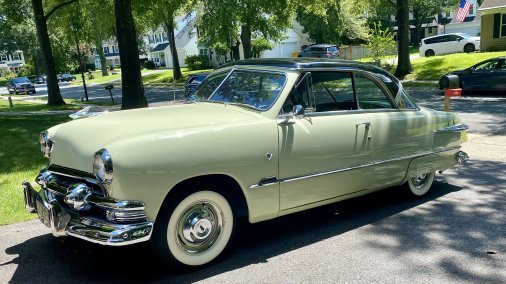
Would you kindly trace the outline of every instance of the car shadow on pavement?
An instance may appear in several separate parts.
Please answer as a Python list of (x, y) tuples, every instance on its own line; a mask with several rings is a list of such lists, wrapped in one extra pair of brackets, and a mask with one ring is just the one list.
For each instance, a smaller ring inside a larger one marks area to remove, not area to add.
[[(424, 222), (429, 222), (432, 218), (437, 222), (445, 222), (440, 219), (444, 212), (451, 214), (458, 209), (437, 200), (447, 194), (465, 189), (447, 183), (444, 178), (438, 177), (429, 193), (420, 199), (412, 199), (407, 196), (403, 187), (394, 187), (362, 197), (302, 212), (256, 224), (243, 224), (237, 233), (236, 242), (228, 254), (214, 264), (196, 271), (184, 274), (169, 271), (161, 265), (147, 243), (126, 247), (106, 247), (92, 244), (73, 238), (54, 238), (49, 234), (33, 238), (6, 249), (6, 254), (19, 256), (10, 262), (18, 265), (10, 283), (20, 283), (33, 282), (35, 278), (37, 283), (56, 282), (74, 283), (79, 282), (93, 283), (158, 282), (183, 283), (194, 282), (251, 265), (266, 262), (270, 258), (340, 235), (366, 225), (373, 224), (371, 229), (379, 234), (389, 234), (401, 240), (399, 247), (392, 248), (397, 254), (404, 251), (430, 249), (426, 242), (412, 244), (409, 231), (423, 235), (431, 230), (431, 226), (424, 227)], [(422, 205), (428, 202), (435, 203), (430, 214), (409, 214), (410, 222), (402, 222), (393, 228), (381, 226), (383, 220), (389, 217), (395, 218), (404, 211)], [(473, 168), (474, 176), (465, 177), (466, 171), (458, 171), (458, 176), (464, 175), (464, 178), (473, 178), (477, 171), (486, 171), (499, 166), (488, 161), (485, 163), (476, 163)], [(466, 272), (442, 263), (450, 273), (455, 273), (457, 278), (467, 278)], [(441, 232), (455, 238), (460, 237), (449, 228)], [(492, 278), (474, 278), (488, 282), (496, 280)], [(504, 195), (494, 207), (504, 204)], [(480, 181), (482, 185), (488, 183), (490, 177), (484, 176), (485, 181)], [(462, 239), (457, 245), (474, 240)], [(371, 242), (370, 246), (380, 246), (382, 244)], [(481, 220), (485, 227), (487, 221)], [(498, 181), (492, 179), (490, 183)]]

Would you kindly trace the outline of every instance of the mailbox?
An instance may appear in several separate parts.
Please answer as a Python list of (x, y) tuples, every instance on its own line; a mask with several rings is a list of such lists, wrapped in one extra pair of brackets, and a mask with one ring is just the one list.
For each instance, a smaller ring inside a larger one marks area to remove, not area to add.
[(111, 84), (110, 85), (106, 85), (103, 87), (107, 90), (110, 90), (114, 88), (115, 87)]
[(457, 75), (443, 75), (439, 82), (439, 88), (443, 90), (450, 89), (455, 89), (459, 88), (459, 79)]

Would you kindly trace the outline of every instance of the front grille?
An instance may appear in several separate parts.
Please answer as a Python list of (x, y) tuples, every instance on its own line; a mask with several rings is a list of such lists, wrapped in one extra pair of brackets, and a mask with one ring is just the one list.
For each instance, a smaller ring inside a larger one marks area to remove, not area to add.
[(65, 189), (65, 193), (67, 192), (69, 187), (77, 183), (84, 183), (91, 189), (93, 194), (98, 196), (103, 197), (107, 196), (107, 192), (105, 187), (99, 183), (92, 174), (81, 171), (71, 169), (55, 165), (50, 165), (47, 170), (53, 175), (54, 179), (54, 183), (47, 184), (48, 187), (58, 191)]

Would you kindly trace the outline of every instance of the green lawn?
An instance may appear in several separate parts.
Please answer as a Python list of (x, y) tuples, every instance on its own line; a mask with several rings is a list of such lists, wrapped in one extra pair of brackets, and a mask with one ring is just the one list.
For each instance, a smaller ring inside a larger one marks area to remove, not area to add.
[(66, 105), (60, 106), (48, 106), (45, 101), (41, 101), (41, 103), (34, 102), (30, 102), (19, 100), (13, 100), (13, 108), (10, 108), (8, 100), (0, 99), (0, 112), (23, 111), (40, 111), (63, 110), (78, 110), (82, 108), (82, 106), (73, 103), (68, 100)]
[(438, 56), (430, 57), (423, 57), (417, 58), (411, 61), (414, 72), (411, 74), (407, 75), (405, 79), (412, 80), (438, 80), (443, 75), (448, 72), (467, 68), (475, 64), (490, 58), (501, 56), (506, 56), (506, 51), (499, 52), (491, 52), (461, 53)]
[[(167, 84), (172, 83), (173, 79), (173, 73), (172, 69), (169, 69), (159, 73), (143, 76), (143, 83), (147, 85), (151, 84), (156, 83), (156, 84), (161, 83)], [(186, 82), (187, 78), (188, 80), (189, 75), (197, 73), (211, 72), (213, 70), (211, 69), (197, 70), (191, 71), (186, 68), (181, 68), (182, 73), (183, 75), (183, 79), (175, 83), (180, 85), (182, 83)]]
[(0, 77), (0, 87), (5, 87), (7, 84), (8, 80), (4, 77)]
[(33, 181), (40, 170), (47, 165), (48, 160), (42, 156), (38, 142), (39, 133), (54, 125), (71, 120), (65, 115), (42, 115), (20, 116), (0, 116), (0, 133), (2, 133), (2, 139), (0, 139), (0, 225), (8, 224), (21, 221), (27, 220), (35, 217), (35, 215), (26, 213), (23, 201), (23, 193), (20, 186), (23, 181)]

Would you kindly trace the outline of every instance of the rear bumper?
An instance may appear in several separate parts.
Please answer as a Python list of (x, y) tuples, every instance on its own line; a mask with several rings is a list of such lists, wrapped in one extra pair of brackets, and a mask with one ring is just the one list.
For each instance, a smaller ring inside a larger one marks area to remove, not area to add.
[(24, 200), (26, 210), (30, 213), (36, 213), (43, 224), (51, 229), (51, 233), (55, 236), (71, 236), (95, 243), (111, 246), (124, 246), (149, 240), (153, 229), (153, 223), (146, 221), (130, 224), (119, 224), (105, 221), (97, 218), (89, 217), (64, 209), (59, 203), (54, 193), (44, 188), (37, 192), (29, 182), (23, 182)]

